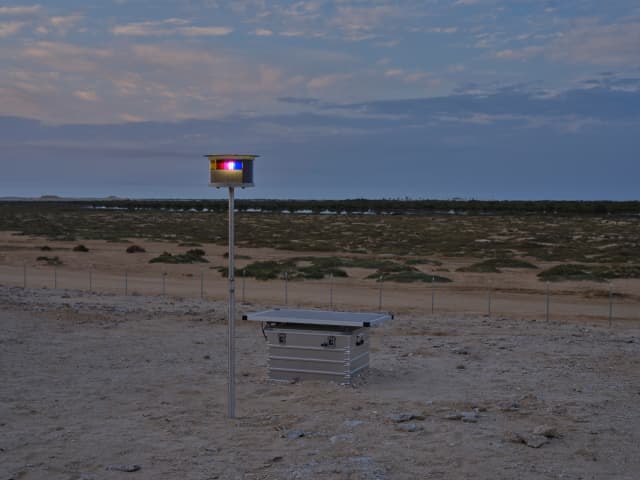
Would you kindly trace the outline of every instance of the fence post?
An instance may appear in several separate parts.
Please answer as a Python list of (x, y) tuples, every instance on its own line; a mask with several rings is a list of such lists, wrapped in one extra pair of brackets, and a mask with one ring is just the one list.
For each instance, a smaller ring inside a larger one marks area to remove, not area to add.
[(166, 277), (167, 273), (163, 271), (162, 276), (162, 295), (164, 296), (166, 293)]
[(431, 279), (431, 314), (434, 314), (435, 304), (435, 276), (432, 276)]
[(288, 273), (286, 270), (284, 273), (284, 301), (285, 305), (288, 305)]
[(382, 274), (379, 278), (379, 299), (378, 310), (381, 311), (382, 311), (382, 304), (383, 284), (383, 277)]
[(90, 267), (89, 272), (89, 292), (92, 292), (93, 288), (92, 287), (92, 270)]
[(124, 283), (124, 288), (125, 296), (129, 295), (128, 294), (128, 271), (125, 270)]
[(26, 289), (27, 285), (27, 269), (26, 262), (23, 262), (23, 288)]
[(488, 309), (488, 317), (491, 318), (492, 310), (491, 308), (492, 304), (492, 292), (490, 286), (487, 291)]
[(243, 269), (242, 272), (242, 302), (244, 305), (245, 301), (245, 289), (246, 273), (246, 269)]
[(549, 322), (550, 312), (550, 296), (549, 285), (549, 281), (547, 281), (546, 284), (546, 321)]
[(330, 310), (333, 310), (333, 273), (330, 273)]
[(612, 285), (613, 284), (609, 283), (609, 296), (608, 294), (609, 300), (609, 327), (613, 326), (612, 325), (613, 317), (613, 296)]
[(204, 299), (204, 272), (201, 272), (200, 279), (200, 291), (201, 299)]
[(57, 289), (57, 267), (54, 266), (54, 289)]

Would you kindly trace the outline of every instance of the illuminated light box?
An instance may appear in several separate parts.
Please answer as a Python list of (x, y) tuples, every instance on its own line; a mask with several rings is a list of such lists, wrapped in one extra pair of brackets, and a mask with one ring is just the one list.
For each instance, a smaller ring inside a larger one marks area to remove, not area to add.
[(253, 164), (258, 155), (218, 154), (205, 156), (209, 158), (210, 164), (210, 186), (221, 187), (240, 187), (242, 188), (254, 186), (253, 181)]

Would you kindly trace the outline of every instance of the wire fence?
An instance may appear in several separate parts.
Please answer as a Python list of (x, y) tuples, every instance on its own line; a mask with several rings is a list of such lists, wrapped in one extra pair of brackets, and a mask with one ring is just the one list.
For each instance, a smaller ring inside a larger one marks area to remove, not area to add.
[[(429, 283), (402, 284), (385, 281), (384, 276), (374, 280), (328, 277), (321, 280), (291, 280), (287, 273), (277, 280), (262, 281), (246, 277), (242, 273), (236, 277), (236, 299), (243, 304), (252, 303), (291, 306), (307, 306), (332, 309), (352, 309), (396, 311), (412, 311), (434, 314), (477, 314), (489, 317), (515, 317), (550, 321), (566, 319), (590, 319), (612, 323), (617, 320), (640, 320), (640, 296), (616, 290), (614, 284), (588, 283), (578, 289), (569, 290), (562, 284), (540, 283), (538, 288), (520, 288), (492, 281), (491, 285), (464, 285)], [(51, 266), (35, 266), (24, 263), (21, 267), (14, 265), (0, 265), (0, 283), (9, 287), (61, 289), (125, 295), (158, 295), (220, 300), (228, 299), (228, 281), (218, 273), (207, 269), (193, 269), (188, 272), (112, 270), (108, 271), (91, 269), (81, 270)]]

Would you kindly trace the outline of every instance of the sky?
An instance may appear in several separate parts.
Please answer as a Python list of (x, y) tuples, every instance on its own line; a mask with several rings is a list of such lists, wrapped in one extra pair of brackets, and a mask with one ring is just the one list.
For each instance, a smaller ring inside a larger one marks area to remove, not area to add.
[(295, 1), (247, 0), (60, 0), (0, 3), (0, 197), (54, 195), (78, 197), (183, 198), (225, 198), (226, 191), (208, 187), (207, 153), (256, 153), (255, 188), (240, 191), (237, 198), (459, 198), (472, 199), (639, 200), (640, 194), (640, 3), (636, 0), (307, 0)]

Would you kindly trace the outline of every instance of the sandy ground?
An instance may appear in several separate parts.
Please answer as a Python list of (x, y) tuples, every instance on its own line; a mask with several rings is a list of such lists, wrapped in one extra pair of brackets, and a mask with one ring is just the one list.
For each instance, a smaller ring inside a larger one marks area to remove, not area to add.
[[(224, 302), (140, 295), (94, 294), (77, 290), (34, 289), (0, 286), (0, 479), (413, 479), (637, 479), (640, 471), (640, 321), (616, 322), (611, 329), (601, 322), (552, 322), (473, 315), (431, 315), (414, 307), (401, 311), (394, 321), (372, 331), (371, 369), (352, 387), (320, 382), (273, 384), (266, 381), (266, 344), (257, 325), (238, 321), (237, 420), (226, 417), (226, 330)], [(256, 304), (241, 306), (239, 313), (269, 306)]]

